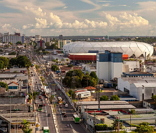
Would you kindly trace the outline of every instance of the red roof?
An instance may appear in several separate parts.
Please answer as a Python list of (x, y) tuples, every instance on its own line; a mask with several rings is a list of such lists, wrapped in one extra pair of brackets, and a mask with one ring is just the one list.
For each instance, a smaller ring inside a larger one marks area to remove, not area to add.
[(7, 85), (13, 84), (11, 83), (18, 85), (18, 83), (13, 81), (14, 82), (11, 82)]
[(96, 90), (96, 88), (91, 86), (87, 86), (89, 87), (85, 87), (84, 89), (91, 90)]

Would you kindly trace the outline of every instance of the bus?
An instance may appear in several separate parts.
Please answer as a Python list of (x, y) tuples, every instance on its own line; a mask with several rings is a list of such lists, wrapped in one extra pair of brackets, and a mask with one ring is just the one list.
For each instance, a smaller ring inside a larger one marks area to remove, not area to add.
[(43, 127), (43, 133), (50, 133), (49, 128), (50, 127)]
[(63, 101), (61, 97), (56, 98), (58, 99), (58, 103), (61, 104), (63, 103)]
[(73, 119), (75, 123), (80, 123), (81, 119), (77, 114), (73, 114)]

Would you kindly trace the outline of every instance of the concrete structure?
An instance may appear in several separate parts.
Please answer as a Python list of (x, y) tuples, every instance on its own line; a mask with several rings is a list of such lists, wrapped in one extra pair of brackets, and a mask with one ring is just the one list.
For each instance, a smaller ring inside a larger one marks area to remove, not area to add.
[(41, 40), (41, 36), (39, 35), (35, 35), (35, 41), (37, 42)]
[(40, 48), (45, 49), (45, 42), (43, 40), (39, 40), (38, 42), (37, 40), (37, 48)]
[(71, 43), (71, 40), (58, 40), (58, 48), (62, 49), (64, 45), (69, 44), (67, 43)]
[(20, 36), (20, 33), (10, 34), (8, 33), (4, 33), (3, 37), (2, 38), (2, 42), (9, 43), (9, 42), (14, 43), (14, 44), (18, 42), (18, 41), (24, 43), (25, 37), (26, 36)]
[(113, 52), (115, 53), (109, 51), (105, 51), (105, 53), (98, 53), (97, 56), (97, 60), (96, 67), (97, 71), (96, 72), (97, 76), (99, 79), (103, 79), (107, 81), (111, 80), (116, 77), (117, 79), (117, 77), (121, 77), (122, 71), (122, 53), (117, 53)]
[(98, 51), (103, 51), (108, 50), (114, 52), (120, 52), (124, 54), (128, 54), (129, 57), (133, 56), (138, 57), (147, 55), (146, 56), (148, 57), (152, 55), (153, 53), (153, 46), (150, 45), (146, 43), (140, 42), (73, 42), (68, 44), (67, 44), (63, 46), (63, 50), (65, 54), (74, 53), (87, 53), (91, 50)]
[(136, 77), (126, 77), (118, 78), (118, 84), (117, 88), (122, 91), (127, 93), (128, 94), (136, 98), (138, 99), (136, 100), (142, 101), (147, 99), (151, 99), (152, 95), (156, 95), (156, 79), (155, 77), (151, 77), (146, 75), (146, 76), (142, 77), (144, 76)]
[(122, 71), (125, 72), (138, 71), (140, 71), (140, 65), (139, 61), (123, 61), (123, 66)]

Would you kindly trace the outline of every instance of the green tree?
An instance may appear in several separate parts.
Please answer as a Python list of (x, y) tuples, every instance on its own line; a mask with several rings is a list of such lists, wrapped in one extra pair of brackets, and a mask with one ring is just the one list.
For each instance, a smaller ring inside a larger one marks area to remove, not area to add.
[(18, 45), (18, 44), (22, 45), (22, 43), (23, 42), (19, 41), (15, 43)]
[(116, 118), (114, 121), (112, 126), (115, 131), (121, 129), (122, 129), (123, 125), (123, 124), (119, 118)]
[(52, 65), (51, 68), (51, 70), (55, 72), (55, 71), (59, 70), (59, 67), (56, 65)]
[(0, 61), (3, 62), (3, 68), (7, 68), (9, 65), (9, 59), (5, 57), (0, 57)]
[(121, 99), (116, 95), (112, 95), (110, 99), (112, 101), (117, 101)]
[(108, 101), (109, 100), (108, 96), (104, 95), (100, 97), (100, 101)]
[(4, 67), (4, 63), (1, 59), (0, 61), (0, 69), (3, 69)]
[(136, 125), (136, 130), (134, 130), (138, 133), (153, 133), (154, 131), (154, 127), (153, 126), (149, 126), (149, 123), (147, 122), (143, 122), (138, 125)]
[(156, 102), (156, 95), (153, 95), (151, 98)]
[(0, 82), (0, 87), (5, 88), (6, 88), (6, 91), (8, 89), (8, 85), (4, 82)]
[(74, 91), (70, 89), (68, 92), (69, 96), (73, 99), (75, 99), (76, 96), (75, 91)]
[(9, 67), (16, 66), (17, 66), (17, 58), (11, 58), (9, 61)]
[(92, 86), (90, 84), (92, 83), (90, 82), (91, 78), (89, 75), (84, 75), (81, 82), (82, 86), (83, 87)]
[(30, 127), (30, 122), (26, 121), (28, 120), (24, 120), (21, 122), (22, 128), (23, 133), (32, 133), (32, 129)]
[(29, 61), (28, 57), (24, 56), (18, 56), (17, 59), (17, 66), (20, 67), (30, 67), (32, 65), (30, 59)]
[(16, 55), (16, 52), (12, 52), (10, 53), (8, 54), (10, 55)]

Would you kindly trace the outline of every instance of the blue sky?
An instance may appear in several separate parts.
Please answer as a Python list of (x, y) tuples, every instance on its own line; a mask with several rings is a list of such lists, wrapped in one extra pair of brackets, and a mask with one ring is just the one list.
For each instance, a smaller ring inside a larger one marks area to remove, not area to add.
[(17, 32), (28, 35), (36, 35), (38, 34), (48, 36), (57, 36), (61, 34), (65, 36), (67, 35), (71, 36), (78, 35), (95, 35), (106, 36), (104, 35), (113, 36), (118, 36), (122, 35), (133, 36), (148, 36), (146, 35), (155, 36), (156, 34), (156, 19), (155, 15), (156, 9), (156, 0), (95, 0), (37, 0), (0, 0), (0, 32), (3, 33), (8, 32), (12, 33)]

